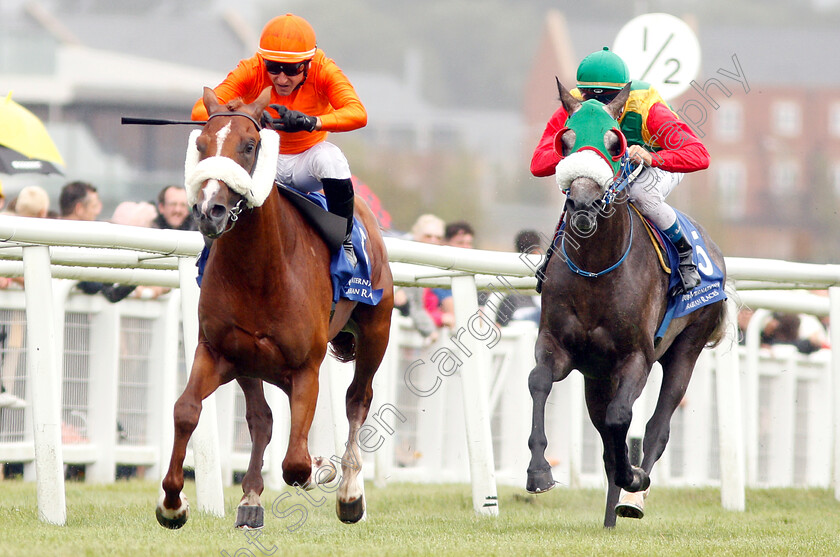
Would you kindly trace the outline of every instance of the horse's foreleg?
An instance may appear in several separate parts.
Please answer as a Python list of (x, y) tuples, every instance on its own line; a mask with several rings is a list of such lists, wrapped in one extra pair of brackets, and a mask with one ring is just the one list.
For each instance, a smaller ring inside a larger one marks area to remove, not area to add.
[(290, 402), (290, 434), (287, 452), (282, 464), (284, 481), (289, 485), (294, 486), (308, 487), (312, 470), (313, 463), (308, 448), (308, 437), (315, 411), (319, 389), (318, 374), (319, 366), (317, 362), (308, 367), (298, 370), (291, 379), (288, 391)]
[(613, 395), (609, 381), (584, 378), (584, 390), (587, 409), (591, 422), (601, 436), (604, 448), (603, 457), (607, 482), (607, 498), (604, 519), (604, 527), (611, 528), (615, 526), (616, 522), (615, 506), (618, 501), (620, 491), (615, 481), (616, 471), (616, 459), (615, 452), (612, 448), (612, 436), (606, 425), (606, 418), (607, 410)]
[(537, 365), (530, 373), (528, 383), (532, 401), (532, 429), (527, 443), (531, 452), (531, 457), (527, 471), (526, 490), (531, 493), (542, 493), (555, 487), (550, 465), (544, 456), (547, 445), (547, 437), (545, 431), (545, 405), (552, 387), (550, 372), (546, 366)]
[(202, 404), (202, 400), (214, 392), (220, 383), (215, 361), (203, 344), (199, 343), (188, 383), (174, 407), (174, 442), (168, 471), (161, 484), (163, 492), (158, 502), (156, 513), (157, 520), (162, 526), (172, 529), (181, 528), (186, 522), (189, 515), (189, 505), (182, 493), (184, 483), (183, 466), (187, 444), (199, 420)]
[(610, 450), (615, 461), (615, 482), (617, 486), (633, 492), (646, 490), (651, 480), (643, 469), (631, 465), (626, 439), (632, 418), (632, 406), (643, 390), (647, 377), (648, 370), (639, 356), (630, 358), (616, 370), (614, 375), (618, 380), (611, 399), (608, 401), (604, 415), (604, 429), (602, 436), (605, 446), (605, 452)]
[(243, 496), (237, 509), (236, 528), (262, 528), (264, 524), (264, 510), (261, 504), (260, 496), (264, 488), (264, 484), (261, 471), (263, 463), (264, 452), (271, 439), (273, 420), (271, 410), (265, 399), (262, 379), (245, 378), (239, 377), (237, 381), (242, 389), (245, 396), (246, 408), (246, 419), (251, 437), (252, 447), (248, 469), (242, 481)]
[(545, 431), (545, 406), (554, 381), (564, 379), (570, 371), (565, 352), (555, 348), (550, 351), (544, 348), (542, 342), (538, 340), (537, 349), (537, 364), (530, 374), (528, 384), (532, 402), (532, 429), (528, 441), (531, 457), (527, 471), (526, 490), (531, 493), (543, 493), (555, 486), (550, 465), (544, 456), (547, 445), (547, 437)]

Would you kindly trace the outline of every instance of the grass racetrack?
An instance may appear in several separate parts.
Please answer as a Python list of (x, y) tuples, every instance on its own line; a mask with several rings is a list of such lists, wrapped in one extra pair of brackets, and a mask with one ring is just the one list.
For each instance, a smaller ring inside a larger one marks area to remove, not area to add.
[(745, 513), (722, 510), (717, 488), (653, 488), (647, 502), (647, 515), (643, 520), (620, 519), (615, 530), (602, 529), (604, 492), (600, 490), (572, 490), (560, 487), (540, 496), (527, 495), (523, 489), (499, 486), (500, 515), (495, 518), (474, 516), (469, 485), (394, 484), (380, 490), (367, 483), (368, 520), (355, 525), (340, 524), (335, 515), (335, 497), (316, 490), (308, 493), (309, 500), (296, 492), (264, 492), (265, 529), (247, 533), (233, 529), (235, 507), (242, 493), (238, 485), (225, 490), (226, 516), (218, 519), (195, 511), (195, 485), (188, 481), (185, 491), (192, 508), (190, 519), (182, 530), (168, 531), (157, 525), (154, 514), (159, 484), (139, 480), (99, 486), (72, 482), (66, 483), (67, 523), (63, 528), (38, 521), (35, 484), (16, 480), (0, 482), (0, 556), (191, 556), (212, 555), (343, 556), (480, 555), (515, 556), (536, 555), (571, 556), (729, 556), (806, 555), (810, 557), (840, 555), (840, 505), (828, 489), (772, 489), (747, 491)]

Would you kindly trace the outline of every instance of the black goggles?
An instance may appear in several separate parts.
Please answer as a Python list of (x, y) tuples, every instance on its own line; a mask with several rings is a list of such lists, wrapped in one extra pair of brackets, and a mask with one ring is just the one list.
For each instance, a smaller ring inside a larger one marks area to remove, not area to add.
[(581, 95), (587, 100), (595, 99), (604, 104), (608, 104), (617, 96), (620, 91), (619, 90), (601, 89), (580, 89)]
[(303, 72), (306, 67), (306, 61), (295, 63), (282, 63), (265, 59), (265, 65), (266, 71), (270, 74), (277, 75), (282, 73), (289, 77), (297, 76)]

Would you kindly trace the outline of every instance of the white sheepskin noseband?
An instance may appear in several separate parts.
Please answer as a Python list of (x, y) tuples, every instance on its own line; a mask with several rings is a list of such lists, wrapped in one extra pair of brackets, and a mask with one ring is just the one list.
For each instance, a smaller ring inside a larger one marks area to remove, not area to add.
[(253, 176), (233, 160), (223, 156), (212, 156), (200, 161), (196, 141), (202, 130), (195, 130), (190, 134), (185, 162), (185, 187), (189, 206), (195, 205), (200, 186), (207, 180), (214, 179), (223, 182), (231, 189), (245, 197), (248, 207), (258, 207), (262, 205), (274, 186), (279, 145), (279, 134), (272, 130), (265, 129), (260, 131), (260, 147)]
[(557, 164), (555, 175), (557, 185), (564, 194), (569, 188), (572, 181), (577, 178), (584, 177), (590, 178), (596, 182), (604, 189), (614, 180), (614, 174), (612, 168), (603, 158), (592, 150), (587, 149), (570, 154)]

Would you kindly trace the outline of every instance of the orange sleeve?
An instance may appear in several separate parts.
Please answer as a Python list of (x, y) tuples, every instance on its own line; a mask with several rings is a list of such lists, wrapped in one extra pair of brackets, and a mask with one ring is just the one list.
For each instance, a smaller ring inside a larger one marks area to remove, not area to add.
[[(263, 68), (261, 60), (256, 56), (240, 61), (236, 68), (230, 72), (223, 82), (213, 89), (222, 104), (241, 97), (245, 103), (253, 102), (265, 88), (272, 85)], [(194, 104), (191, 114), (191, 120), (204, 121), (208, 116), (201, 97)]]
[[(272, 87), (270, 104), (277, 104), (320, 118), (322, 127), (319, 131), (289, 133), (280, 131), (280, 153), (289, 154), (300, 153), (325, 140), (329, 132), (343, 132), (363, 128), (367, 122), (367, 113), (353, 86), (338, 66), (319, 49), (311, 62), (306, 79), (301, 87), (288, 96), (279, 96), (274, 89), (270, 78), (264, 68), (261, 58), (257, 55), (242, 61), (214, 90), (220, 102), (224, 103), (240, 97), (246, 103), (252, 103), (266, 87)], [(194, 104), (191, 114), (193, 120), (207, 120), (207, 114), (201, 98)]]
[(367, 112), (350, 81), (336, 64), (331, 59), (326, 59), (319, 73), (317, 87), (325, 93), (332, 110), (324, 114), (318, 114), (322, 124), (321, 130), (331, 132), (343, 132), (350, 131), (364, 127), (367, 123)]

